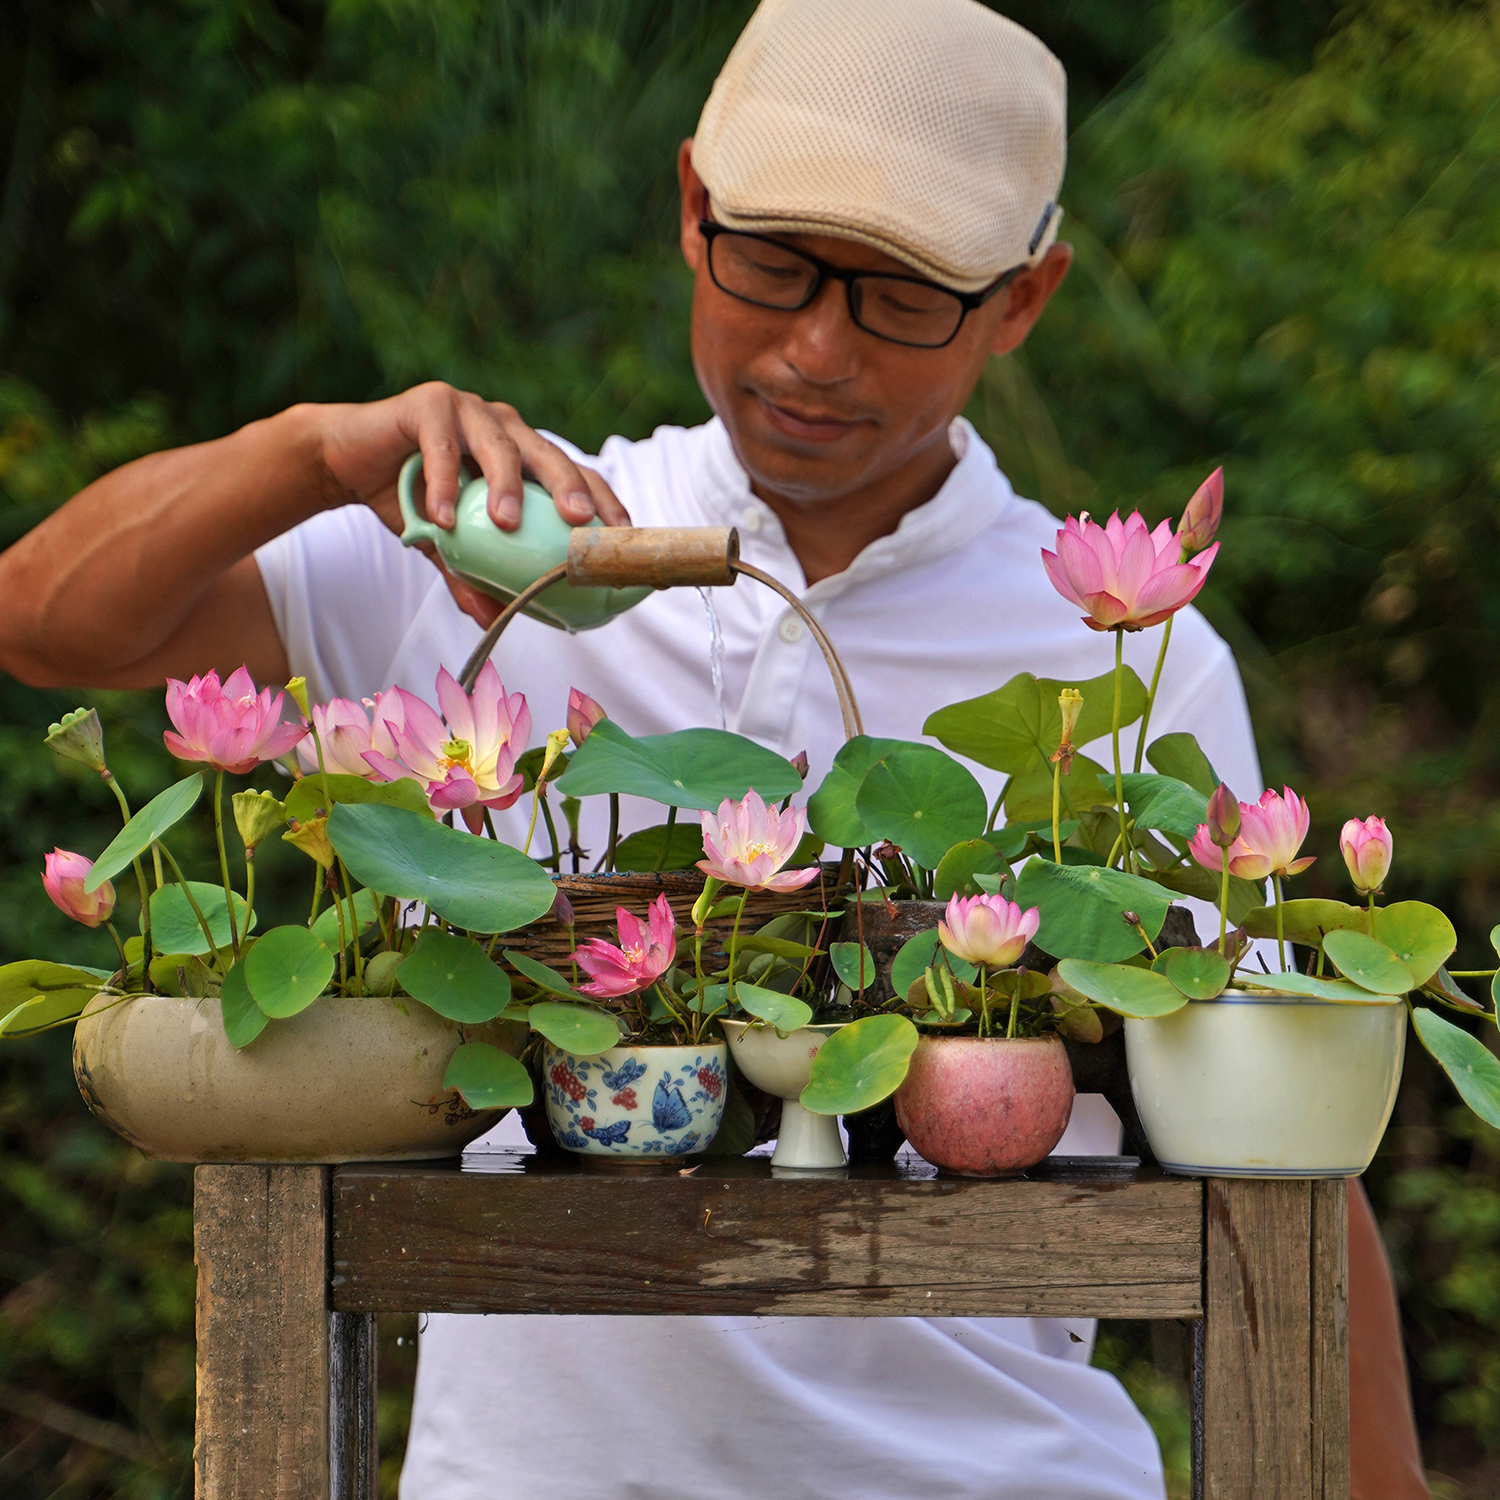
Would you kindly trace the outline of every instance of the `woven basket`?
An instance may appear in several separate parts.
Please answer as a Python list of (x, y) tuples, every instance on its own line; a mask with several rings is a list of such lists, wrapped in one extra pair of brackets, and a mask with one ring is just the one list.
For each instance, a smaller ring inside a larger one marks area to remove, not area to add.
[[(616, 910), (622, 907), (644, 920), (652, 900), (665, 892), (679, 926), (678, 964), (690, 968), (692, 947), (691, 907), (703, 890), (705, 879), (698, 871), (667, 871), (554, 876), (557, 887), (573, 906), (575, 924), (571, 932), (550, 915), (505, 935), (499, 945), (567, 973), (569, 955), (578, 944), (593, 937), (617, 944)], [(826, 865), (819, 880), (791, 892), (750, 892), (741, 924), (742, 935), (750, 933), (786, 911), (839, 909), (838, 866)], [(707, 924), (702, 954), (706, 973), (723, 967), (727, 960), (726, 946), (735, 927), (732, 911)], [(734, 888), (726, 887), (722, 895), (734, 896)]]

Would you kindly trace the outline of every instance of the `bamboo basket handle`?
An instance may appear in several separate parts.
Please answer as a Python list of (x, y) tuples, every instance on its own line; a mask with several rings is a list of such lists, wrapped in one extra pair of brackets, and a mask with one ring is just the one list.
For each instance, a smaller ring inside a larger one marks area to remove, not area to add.
[(725, 528), (674, 529), (678, 555), (692, 554), (693, 566), (671, 567), (671, 547), (665, 555), (661, 544), (666, 529), (640, 528), (639, 539), (628, 539), (628, 528), (611, 528), (602, 533), (612, 539), (607, 560), (591, 531), (577, 547), (570, 545), (568, 560), (548, 571), (512, 599), (487, 630), (465, 665), (459, 683), (471, 694), (479, 674), (507, 626), (534, 598), (564, 579), (580, 586), (621, 586), (651, 582), (651, 578), (665, 576), (668, 586), (701, 582), (706, 586), (732, 584), (741, 573), (772, 589), (788, 603), (810, 630), (827, 663), (837, 694), (846, 740), (864, 734), (862, 721), (847, 670), (823, 627), (791, 591), (766, 572), (738, 559), (738, 532)]

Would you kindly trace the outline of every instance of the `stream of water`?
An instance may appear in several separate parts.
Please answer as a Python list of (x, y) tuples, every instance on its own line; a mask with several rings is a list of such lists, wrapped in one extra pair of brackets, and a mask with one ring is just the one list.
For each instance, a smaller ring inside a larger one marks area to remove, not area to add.
[(699, 587), (698, 591), (703, 601), (707, 617), (709, 633), (709, 657), (718, 723), (720, 729), (727, 729), (723, 677), (723, 665), (724, 645), (722, 632), (717, 616), (711, 591), (705, 587)]

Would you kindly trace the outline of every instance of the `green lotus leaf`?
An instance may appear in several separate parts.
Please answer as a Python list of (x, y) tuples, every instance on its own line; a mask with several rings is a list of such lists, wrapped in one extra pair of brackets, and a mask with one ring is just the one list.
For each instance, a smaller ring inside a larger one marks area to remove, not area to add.
[(0, 1020), (0, 1037), (16, 1038), (29, 1036), (76, 1019), (98, 992), (98, 985), (60, 989), (34, 995), (8, 1011)]
[(1306, 975), (1295, 972), (1261, 975), (1241, 974), (1235, 983), (1270, 994), (1285, 993), (1355, 1005), (1399, 1004), (1400, 997), (1379, 994), (1344, 979)]
[(1009, 870), (1010, 866), (989, 838), (978, 838), (957, 843), (945, 853), (934, 871), (934, 897), (946, 901), (954, 895), (969, 897), (980, 894), (981, 889), (974, 879), (975, 874), (997, 875)]
[(877, 837), (900, 845), (908, 857), (925, 868), (934, 869), (954, 844), (979, 837), (984, 832), (988, 810), (985, 793), (971, 772), (943, 752), (923, 745), (909, 744), (898, 747), (871, 767), (859, 788), (855, 805), (859, 820)]
[(1457, 943), (1457, 935), (1450, 920), (1436, 907), (1417, 901), (1405, 901), (1376, 909), (1374, 915), (1374, 936), (1392, 950), (1410, 971), (1416, 986), (1426, 984), (1453, 953)]
[(1192, 735), (1187, 733), (1174, 733), (1159, 738), (1147, 747), (1146, 758), (1156, 771), (1186, 784), (1207, 798), (1216, 790), (1219, 780), (1212, 766)]
[[(1318, 947), (1328, 933), (1346, 930), (1364, 932), (1369, 924), (1366, 909), (1336, 901), (1319, 899), (1298, 899), (1284, 902), (1281, 907), (1284, 940), (1312, 948)], [(1258, 905), (1244, 915), (1241, 924), (1250, 937), (1275, 939), (1278, 930), (1275, 905)]]
[(773, 1026), (779, 1031), (785, 1033), (797, 1030), (811, 1022), (813, 1013), (810, 1007), (804, 1002), (784, 993), (741, 982), (734, 986), (735, 1000), (746, 1013)]
[[(1040, 858), (1029, 861), (1018, 879), (1016, 900), (1023, 908), (1038, 907), (1042, 916), (1035, 941), (1042, 950), (1059, 958), (1079, 958), (1109, 964), (1133, 956), (1158, 935), (1170, 904), (1169, 895), (1157, 883), (1119, 871), (1094, 865), (1057, 864)], [(1146, 935), (1145, 939), (1123, 915), (1135, 912)]]
[(622, 1035), (615, 1017), (592, 1006), (542, 1000), (530, 1006), (528, 1019), (532, 1028), (555, 1046), (574, 1055), (585, 1057), (596, 1056), (618, 1045)]
[(1339, 930), (1328, 934), (1324, 941), (1325, 954), (1343, 976), (1364, 988), (1378, 994), (1404, 995), (1416, 987), (1413, 973), (1388, 945), (1359, 931)]
[[(153, 946), (158, 953), (202, 955), (211, 952), (210, 943), (181, 886), (174, 883), (164, 885), (151, 893), (150, 902)], [(222, 885), (189, 880), (187, 886), (207, 922), (215, 945), (222, 953), (231, 947), (229, 911)], [(233, 908), (240, 937), (245, 937), (245, 900), (236, 893)], [(251, 913), (251, 928), (256, 925), (256, 917)]]
[(256, 1003), (246, 981), (244, 959), (232, 966), (223, 981), (220, 998), (224, 1028), (230, 1042), (237, 1049), (243, 1049), (260, 1034), (268, 1023), (269, 1017)]
[(1187, 997), (1194, 1000), (1207, 1000), (1215, 998), (1223, 992), (1229, 982), (1231, 970), (1230, 962), (1215, 949), (1202, 947), (1175, 947), (1164, 950), (1161, 956), (1164, 961), (1159, 972)]
[(860, 993), (874, 984), (878, 976), (874, 958), (867, 946), (858, 942), (836, 942), (830, 945), (831, 962), (838, 977), (853, 992)]
[(1070, 958), (1061, 961), (1058, 966), (1059, 977), (1073, 990), (1119, 1014), (1136, 1018), (1158, 1017), (1175, 1012), (1188, 1003), (1188, 997), (1163, 975), (1135, 966)]
[(459, 1046), (451, 1057), (443, 1077), (443, 1088), (457, 1090), (467, 1105), (475, 1110), (529, 1106), (534, 1097), (534, 1086), (528, 1069), (515, 1058), (498, 1047), (482, 1042), (468, 1042)]
[[(375, 893), (361, 887), (353, 893), (353, 931), (350, 931), (351, 917), (349, 900), (341, 896), (346, 944), (352, 942), (380, 920), (379, 901)], [(310, 928), (319, 939), (336, 952), (339, 947), (340, 926), (338, 909), (330, 903), (319, 915)]]
[[(1207, 797), (1183, 781), (1164, 775), (1126, 774), (1121, 779), (1129, 810), (1137, 829), (1160, 830), (1190, 840), (1207, 817)], [(1100, 784), (1113, 797), (1113, 773), (1104, 772), (1099, 775)]]
[(273, 1019), (287, 1018), (305, 1009), (325, 992), (335, 970), (335, 954), (305, 927), (288, 925), (274, 928), (256, 940), (242, 961), (245, 983), (259, 1008)]
[(194, 773), (159, 794), (136, 812), (95, 861), (84, 883), (84, 892), (93, 893), (106, 879), (112, 879), (130, 866), (135, 858), (147, 850), (184, 816), (196, 802), (202, 790), (203, 778), (201, 773)]
[(698, 728), (657, 736), (631, 737), (610, 718), (596, 724), (581, 748), (573, 754), (567, 770), (555, 784), (560, 793), (577, 797), (605, 793), (633, 794), (670, 806), (716, 811), (723, 799), (741, 799), (752, 786), (768, 803), (800, 791), (803, 780), (788, 760), (744, 737), (721, 730)]
[[(1011, 777), (1005, 787), (1003, 804), (1008, 826), (1020, 822), (1038, 823), (1037, 838), (1044, 846), (1050, 843), (1053, 782), (1053, 767), (1045, 763), (1033, 770)], [(1113, 804), (1114, 796), (1111, 774), (1108, 790), (1099, 779), (1106, 774), (1103, 765), (1081, 754), (1074, 757), (1070, 774), (1062, 777), (1059, 786), (1059, 809), (1062, 820), (1079, 816), (1093, 808)]]
[(1500, 1128), (1500, 1062), (1477, 1038), (1426, 1008), (1415, 1007), (1412, 1012), (1414, 1026), (1424, 1046), (1443, 1068), (1467, 1105), (1488, 1124)]
[(548, 966), (524, 954), (504, 949), (503, 956), (506, 962), (544, 991), (592, 1007), (593, 1001), (579, 991), (560, 974)]
[(846, 848), (861, 848), (876, 842), (877, 837), (860, 819), (856, 810), (856, 801), (860, 786), (869, 769), (887, 754), (899, 748), (906, 742), (858, 735), (842, 746), (817, 791), (808, 799), (807, 812), (811, 829), (831, 846)]
[(615, 868), (621, 871), (673, 870), (690, 868), (705, 857), (701, 825), (696, 818), (690, 822), (671, 825), (662, 824), (638, 831), (621, 840), (617, 846)]
[[(935, 965), (940, 947), (939, 930), (935, 927), (913, 936), (898, 951), (892, 963), (890, 978), (891, 985), (897, 995), (905, 996), (913, 982), (924, 975), (928, 967)], [(977, 969), (972, 965), (944, 951), (944, 956), (956, 979), (964, 983), (977, 977)]]
[(330, 804), (378, 804), (405, 808), (430, 820), (434, 818), (425, 791), (415, 779), (404, 777), (388, 783), (373, 782), (354, 775), (329, 773), (326, 777), (316, 771), (295, 782), (284, 800), (288, 818), (303, 822), (331, 811)]
[(405, 992), (446, 1018), (465, 1024), (480, 1024), (500, 1014), (509, 1002), (511, 991), (509, 978), (474, 939), (429, 927), (422, 930), (412, 951), (405, 956), (397, 970), (397, 978)]
[(825, 1115), (849, 1114), (872, 1106), (894, 1093), (907, 1076), (910, 1058), (920, 1039), (916, 1027), (906, 1017), (888, 1014), (862, 1018), (836, 1030), (821, 1047), (812, 1062), (810, 1080), (799, 1099), (805, 1109)]

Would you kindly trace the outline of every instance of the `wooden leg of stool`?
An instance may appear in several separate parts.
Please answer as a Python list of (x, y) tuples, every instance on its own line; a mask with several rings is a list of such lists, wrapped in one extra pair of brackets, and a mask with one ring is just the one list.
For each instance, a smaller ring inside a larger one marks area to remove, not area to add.
[(328, 1500), (329, 1454), (328, 1168), (319, 1166), (204, 1165), (196, 1168), (194, 1182), (194, 1250), (197, 1269), (197, 1419), (195, 1449), (196, 1500)]
[(1206, 1182), (1205, 1314), (1202, 1341), (1202, 1466), (1199, 1483), (1203, 1500), (1348, 1500), (1347, 1255), (1347, 1196), (1343, 1182), (1210, 1179)]

